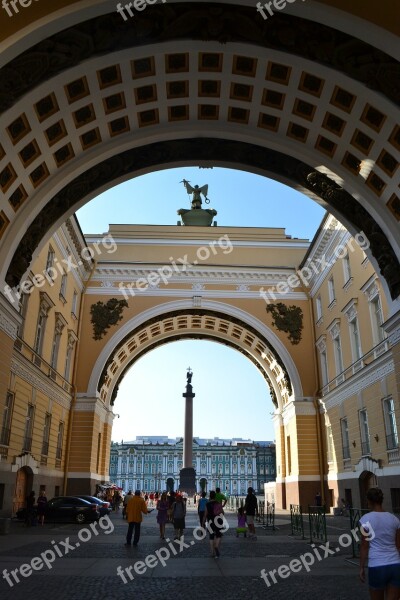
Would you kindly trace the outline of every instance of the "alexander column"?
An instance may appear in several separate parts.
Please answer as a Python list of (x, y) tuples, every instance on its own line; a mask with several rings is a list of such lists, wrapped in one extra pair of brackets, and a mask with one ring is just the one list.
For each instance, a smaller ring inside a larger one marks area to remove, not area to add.
[(187, 379), (186, 392), (181, 395), (185, 398), (185, 417), (184, 432), (183, 455), (183, 467), (180, 472), (180, 490), (192, 495), (196, 492), (196, 473), (192, 463), (193, 459), (193, 454), (192, 450), (193, 442), (193, 399), (195, 395), (192, 390), (191, 381), (193, 374), (189, 366), (187, 374)]

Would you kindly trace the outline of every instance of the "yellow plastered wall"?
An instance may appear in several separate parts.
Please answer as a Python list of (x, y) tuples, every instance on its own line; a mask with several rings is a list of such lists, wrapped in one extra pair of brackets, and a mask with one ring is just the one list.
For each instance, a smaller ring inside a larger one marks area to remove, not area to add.
[(0, 329), (0, 415), (3, 415), (6, 400), (7, 392), (9, 388), (10, 372), (13, 345), (14, 343), (12, 339), (2, 331)]
[(298, 468), (298, 475), (319, 475), (318, 445), (318, 437), (316, 421), (317, 416), (305, 415), (297, 415), (296, 420), (297, 450)]
[(109, 473), (110, 453), (111, 441), (112, 425), (108, 424), (109, 423), (104, 423), (103, 427), (102, 440), (101, 459), (99, 469), (99, 474), (104, 476)]
[(276, 435), (276, 469), (277, 477), (286, 477), (286, 470), (285, 447), (285, 429), (283, 425), (275, 429)]
[[(28, 403), (32, 403), (32, 388), (28, 383), (16, 376), (14, 390), (15, 395), (14, 402), (9, 450), (9, 455), (21, 454), (25, 431), (27, 408)], [(33, 440), (36, 442), (39, 433), (34, 426), (33, 433)]]
[(74, 413), (73, 419), (70, 450), (69, 455), (70, 459), (69, 464), (69, 471), (74, 472), (96, 472), (98, 434), (101, 433), (100, 417), (95, 412), (78, 411)]

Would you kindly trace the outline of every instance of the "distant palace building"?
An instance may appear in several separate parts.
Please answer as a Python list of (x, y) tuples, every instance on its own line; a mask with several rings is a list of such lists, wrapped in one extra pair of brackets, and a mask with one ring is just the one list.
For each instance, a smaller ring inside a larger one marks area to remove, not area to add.
[[(255, 441), (238, 438), (228, 439), (205, 439), (195, 437), (193, 441), (193, 466), (196, 471), (196, 485), (198, 490), (210, 490), (220, 486), (222, 491), (235, 495), (245, 494), (250, 486), (263, 494), (264, 484), (275, 480), (276, 467), (275, 444), (269, 441)], [(179, 473), (183, 463), (183, 438), (172, 439), (165, 436), (140, 436), (130, 442), (112, 443), (110, 458), (110, 479), (125, 490), (138, 489), (149, 491), (176, 490), (179, 486)]]

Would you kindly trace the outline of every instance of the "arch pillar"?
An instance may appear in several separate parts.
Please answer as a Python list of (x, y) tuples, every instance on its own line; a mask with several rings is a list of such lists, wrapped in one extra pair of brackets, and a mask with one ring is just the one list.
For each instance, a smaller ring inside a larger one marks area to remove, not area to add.
[(316, 409), (312, 398), (304, 398), (287, 402), (278, 420), (279, 436), (277, 431), (277, 469), (280, 465), (281, 473), (277, 475), (277, 482), (276, 503), (283, 508), (289, 508), (290, 504), (299, 504), (305, 507), (309, 504), (314, 504), (315, 493), (321, 490), (323, 480), (320, 465), (319, 429), (317, 421), (320, 417)]
[(109, 479), (109, 470), (111, 439), (112, 423), (115, 416), (99, 397), (88, 397), (84, 395), (78, 395), (71, 410), (71, 422), (69, 428), (68, 447), (67, 451), (68, 461), (66, 468), (66, 493), (71, 495), (82, 494), (94, 494), (96, 485)]

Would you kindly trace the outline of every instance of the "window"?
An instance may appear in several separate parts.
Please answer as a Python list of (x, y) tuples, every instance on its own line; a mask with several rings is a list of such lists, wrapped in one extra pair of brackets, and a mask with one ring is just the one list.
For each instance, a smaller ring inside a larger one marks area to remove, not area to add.
[(334, 281), (333, 277), (329, 277), (331, 278), (328, 281), (328, 290), (329, 302), (331, 306), (335, 301), (336, 299), (335, 292)]
[(30, 294), (28, 293), (21, 293), (21, 296), (20, 296), (18, 309), (21, 315), (22, 319), (22, 321), (18, 328), (18, 335), (21, 339), (23, 336), (23, 334), (25, 322), (27, 311), (28, 306), (28, 302)]
[(65, 321), (60, 313), (56, 313), (56, 320), (54, 333), (52, 347), (51, 357), (50, 364), (53, 369), (57, 369), (57, 365), (59, 349), (62, 332), (65, 325)]
[(381, 302), (379, 294), (371, 300), (370, 307), (372, 324), (372, 328), (374, 343), (376, 345), (383, 341), (384, 337), (384, 332), (382, 328), (383, 320), (383, 315)]
[(334, 447), (332, 429), (331, 425), (326, 426), (327, 449), (327, 459), (328, 463), (330, 463), (334, 462)]
[(41, 311), (38, 318), (34, 348), (35, 353), (41, 354), (43, 344), (44, 334), (47, 317), (47, 313)]
[(291, 445), (290, 436), (287, 436), (286, 440), (287, 454), (287, 470), (288, 468), (287, 474), (290, 475), (291, 473)]
[(367, 410), (363, 409), (359, 411), (359, 418), (360, 428), (361, 440), (362, 456), (369, 455), (371, 453), (370, 446), (370, 439), (368, 423)]
[[(385, 333), (382, 328), (382, 325), (384, 320), (382, 306), (376, 276), (370, 278), (366, 284), (361, 289), (367, 297), (369, 305), (372, 333), (373, 343), (375, 347), (386, 338)], [(384, 348), (382, 348), (383, 352)]]
[(40, 301), (39, 312), (36, 330), (36, 335), (35, 339), (34, 348), (35, 353), (40, 354), (42, 353), (43, 343), (48, 313), (50, 309), (54, 304), (46, 293), (42, 292), (40, 294)]
[(59, 425), (57, 437), (56, 458), (57, 459), (61, 461), (62, 457), (63, 438), (64, 430), (64, 423), (60, 421)]
[(350, 281), (352, 276), (351, 273), (350, 260), (349, 253), (347, 253), (343, 258), (343, 263), (344, 281), (344, 285), (345, 285)]
[(335, 359), (336, 367), (336, 374), (339, 375), (343, 370), (343, 364), (342, 349), (340, 335), (339, 333), (334, 339), (333, 341), (334, 345)]
[(349, 459), (350, 459), (350, 447), (349, 442), (348, 425), (347, 418), (342, 418), (341, 421), (342, 446), (343, 458), (344, 460)]
[(54, 250), (50, 245), (49, 248), (46, 263), (46, 268), (45, 270), (47, 274), (49, 279), (51, 280), (55, 279), (52, 273), (53, 269), (54, 271), (55, 254)]
[(386, 434), (386, 442), (387, 450), (391, 450), (398, 447), (398, 437), (396, 420), (395, 413), (394, 402), (392, 397), (388, 397), (383, 400), (384, 419)]
[(71, 371), (72, 360), (75, 344), (77, 339), (75, 334), (72, 330), (68, 330), (68, 334), (67, 349), (66, 356), (64, 374), (64, 378), (68, 381), (70, 381)]
[(66, 297), (67, 279), (68, 275), (64, 273), (62, 276), (60, 290), (60, 295), (59, 293), (60, 299), (64, 302), (62, 303), (66, 303)]
[(321, 297), (319, 296), (317, 297), (316, 298), (316, 309), (317, 323), (322, 317), (322, 306)]
[(26, 452), (31, 452), (32, 442), (33, 423), (34, 415), (34, 405), (28, 404), (26, 417), (25, 424), (25, 429), (23, 445), (22, 451)]
[(51, 414), (47, 413), (46, 412), (45, 418), (43, 434), (42, 448), (41, 453), (44, 457), (48, 455), (49, 445), (49, 441), (51, 425)]
[(324, 386), (328, 383), (329, 379), (328, 372), (328, 365), (327, 358), (326, 349), (320, 352), (321, 371), (322, 381), (323, 386)]
[(358, 320), (357, 316), (354, 316), (349, 322), (350, 338), (353, 360), (355, 362), (361, 358), (362, 354)]
[(76, 317), (77, 317), (77, 307), (78, 295), (76, 291), (74, 289), (72, 301), (71, 313)]
[(14, 400), (14, 393), (8, 391), (6, 397), (6, 401), (3, 414), (2, 427), (0, 434), (0, 445), (8, 446), (10, 437), (11, 425), (12, 415)]

